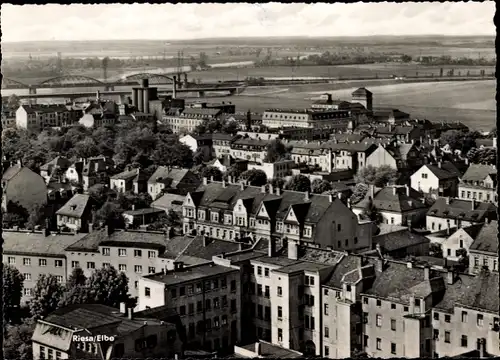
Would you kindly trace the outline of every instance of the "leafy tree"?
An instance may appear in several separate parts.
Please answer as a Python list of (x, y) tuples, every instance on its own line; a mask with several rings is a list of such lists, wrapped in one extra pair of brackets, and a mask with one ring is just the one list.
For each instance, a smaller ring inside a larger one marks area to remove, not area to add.
[(458, 261), (458, 265), (457, 265), (460, 271), (465, 271), (469, 266), (469, 256), (467, 250), (463, 248), (461, 248), (456, 251), (456, 256), (459, 257)]
[(205, 156), (201, 148), (198, 148), (196, 152), (194, 153), (193, 158), (195, 164), (198, 165), (202, 164), (204, 160)]
[(369, 189), (369, 188), (366, 184), (362, 183), (357, 183), (354, 188), (353, 190), (353, 194), (351, 195), (350, 200), (352, 204), (355, 204), (364, 199)]
[(266, 147), (266, 155), (264, 158), (264, 162), (274, 163), (275, 162), (289, 158), (289, 154), (291, 149), (288, 149), (279, 139), (275, 139), (270, 142)]
[(125, 222), (123, 216), (122, 217), (123, 209), (118, 204), (110, 201), (108, 201), (97, 211), (95, 212), (93, 220), (93, 224), (111, 224), (115, 228), (124, 228)]
[(282, 178), (274, 178), (269, 181), (269, 184), (275, 188), (283, 189), (285, 185), (285, 180)]
[(160, 166), (176, 166), (186, 168), (190, 168), (193, 164), (193, 153), (191, 149), (186, 145), (176, 140), (169, 139), (168, 141), (164, 141), (157, 145), (152, 154), (151, 158), (152, 162)]
[(105, 203), (116, 196), (116, 191), (112, 190), (107, 186), (103, 184), (97, 184), (92, 186), (88, 189), (88, 193), (95, 203), (97, 207), (101, 207)]
[(214, 181), (221, 181), (222, 179), (222, 172), (216, 167), (210, 166), (206, 166), (208, 167), (203, 168), (201, 172), (201, 176), (207, 178), (207, 179), (211, 179), (213, 176)]
[(3, 222), (6, 222), (7, 225), (14, 226), (23, 226), (27, 222), (30, 215), (27, 209), (21, 205), (17, 202), (8, 201), (6, 208), (6, 212), (4, 215)]
[(471, 163), (480, 164), (496, 165), (497, 161), (497, 154), (496, 149), (492, 148), (480, 148), (482, 149), (475, 148), (471, 148), (467, 154), (467, 157)]
[(54, 275), (48, 275), (42, 274), (38, 279), (33, 292), (33, 297), (30, 306), (30, 311), (33, 319), (36, 320), (41, 319), (57, 309), (59, 301), (63, 293), (63, 289)]
[(3, 342), (4, 359), (11, 360), (33, 360), (32, 340), (31, 341), (35, 327), (35, 323), (27, 318), (22, 324), (14, 326), (8, 324), (4, 333), (4, 344)]
[(14, 307), (19, 307), (22, 295), (24, 278), (18, 269), (10, 265), (2, 264), (3, 276), (3, 302), (4, 310), (11, 310), (5, 312), (5, 318), (8, 319), (8, 316)]
[(84, 285), (87, 279), (85, 275), (84, 276), (84, 271), (79, 267), (75, 267), (72, 271), (71, 275), (70, 275), (66, 284), (66, 287), (69, 288), (76, 286)]
[(76, 143), (74, 149), (74, 153), (77, 157), (86, 159), (92, 157), (100, 155), (99, 147), (98, 146), (94, 139), (90, 137), (89, 137)]
[(239, 124), (235, 121), (227, 121), (223, 124), (222, 128), (222, 132), (227, 134), (231, 134), (233, 135), (237, 133), (239, 129)]
[(430, 243), (429, 250), (429, 255), (434, 257), (441, 258), (443, 257), (443, 253), (441, 245), (437, 243)]
[(461, 150), (462, 154), (466, 154), (470, 149), (476, 147), (475, 139), (477, 138), (477, 134), (473, 132), (461, 131), (448, 131), (443, 133), (442, 132), (440, 139), (440, 143), (444, 145), (448, 144), (452, 150)]
[(487, 138), (493, 139), (493, 138), (497, 137), (497, 129), (495, 126), (489, 133), (487, 136)]
[(46, 217), (46, 209), (44, 205), (40, 205), (40, 206), (35, 205), (29, 212), (29, 216), (27, 220), (26, 227), (29, 229), (33, 229), (38, 225), (43, 225), (45, 221)]
[(381, 216), (374, 204), (373, 199), (369, 198), (367, 203), (365, 207), (362, 212), (362, 218), (379, 223), (382, 221)]
[(291, 177), (289, 181), (285, 184), (285, 189), (288, 190), (303, 192), (310, 192), (311, 190), (311, 184), (310, 180), (307, 176), (300, 174)]
[(239, 168), (238, 167), (233, 165), (228, 168), (224, 175), (224, 177), (227, 181), (228, 176), (235, 180), (239, 178), (241, 176), (241, 172)]
[(129, 302), (130, 299), (128, 293), (129, 290), (128, 285), (128, 279), (125, 273), (117, 271), (113, 266), (108, 267), (103, 267), (93, 272), (86, 285), (89, 290), (89, 301), (100, 304), (115, 307), (119, 307), (120, 302)]
[(368, 166), (359, 169), (357, 173), (354, 177), (355, 182), (372, 185), (379, 187), (387, 186), (385, 185), (395, 182), (398, 176), (397, 170), (390, 167), (391, 166), (383, 165), (379, 167)]
[(262, 186), (266, 184), (267, 182), (267, 176), (265, 172), (261, 170), (256, 169), (252, 169), (246, 171), (241, 174), (241, 178), (247, 181), (250, 185), (255, 186)]
[(314, 179), (311, 185), (311, 189), (313, 193), (317, 194), (321, 194), (326, 192), (332, 189), (332, 187), (331, 183), (323, 179)]
[(7, 105), (10, 109), (17, 110), (19, 107), (21, 103), (20, 99), (19, 98), (16, 94), (13, 94), (9, 96), (8, 100)]

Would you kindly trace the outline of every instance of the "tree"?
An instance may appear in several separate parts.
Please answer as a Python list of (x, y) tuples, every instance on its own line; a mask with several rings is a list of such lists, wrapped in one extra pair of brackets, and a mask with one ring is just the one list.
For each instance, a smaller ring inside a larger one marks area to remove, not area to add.
[(115, 307), (119, 307), (120, 302), (129, 302), (130, 298), (128, 294), (128, 279), (125, 273), (117, 271), (112, 265), (108, 267), (103, 267), (93, 272), (87, 283), (87, 287), (89, 290), (89, 301), (95, 303)]
[(231, 177), (235, 182), (241, 175), (241, 171), (239, 168), (239, 167), (232, 165), (227, 170), (224, 175), (224, 177), (227, 181), (228, 177)]
[(459, 257), (457, 266), (460, 272), (461, 271), (465, 271), (469, 266), (469, 256), (467, 250), (463, 248), (459, 248), (461, 249), (456, 250), (456, 256)]
[(103, 184), (97, 184), (92, 186), (88, 189), (88, 193), (92, 199), (95, 203), (97, 207), (101, 207), (105, 203), (112, 198), (116, 196), (116, 192), (105, 185)]
[(319, 194), (321, 194), (328, 191), (332, 189), (332, 187), (331, 183), (326, 180), (322, 179), (314, 179), (311, 185), (311, 189), (312, 193)]
[(311, 190), (311, 184), (310, 180), (307, 176), (300, 174), (291, 177), (289, 181), (285, 184), (285, 189), (288, 190), (303, 192), (310, 192)]
[(367, 203), (363, 210), (361, 215), (364, 219), (377, 222), (378, 223), (380, 223), (382, 219), (381, 218), (380, 214), (375, 206), (373, 202), (373, 199), (369, 198)]
[(273, 188), (276, 188), (283, 189), (285, 185), (285, 180), (282, 178), (274, 178), (270, 180), (269, 183)]
[(355, 204), (359, 202), (363, 199), (364, 199), (367, 193), (369, 188), (366, 184), (362, 183), (357, 183), (354, 188), (351, 196), (350, 199), (351, 204)]
[(20, 99), (19, 98), (16, 94), (13, 94), (9, 96), (7, 104), (8, 108), (12, 109), (13, 110), (17, 110), (19, 107), (21, 103)]
[(194, 152), (193, 159), (195, 164), (198, 165), (202, 164), (204, 160), (205, 156), (203, 150), (200, 148), (199, 147), (195, 153)]
[(210, 180), (213, 176), (213, 180), (216, 181), (221, 181), (222, 179), (222, 172), (216, 167), (210, 166), (206, 166), (208, 167), (203, 168), (201, 172), (201, 176)]
[(462, 154), (467, 154), (471, 148), (477, 147), (475, 140), (478, 136), (478, 132), (458, 131), (448, 131), (443, 133), (442, 132), (440, 139), (440, 143), (444, 145), (448, 144), (452, 150), (460, 150)]
[(33, 292), (33, 297), (30, 306), (30, 311), (33, 319), (36, 320), (41, 319), (57, 309), (58, 305), (63, 293), (63, 289), (54, 275), (48, 275), (42, 274), (38, 279)]
[(223, 124), (222, 128), (222, 132), (224, 133), (233, 135), (237, 133), (239, 129), (239, 124), (235, 121), (227, 121)]
[(438, 243), (430, 243), (429, 250), (429, 255), (434, 257), (441, 258), (443, 257), (443, 253), (441, 245)]
[(83, 140), (78, 142), (75, 146), (74, 149), (74, 153), (77, 157), (86, 159), (92, 157), (100, 155), (99, 148), (95, 141), (90, 137), (88, 137)]
[(34, 205), (32, 209), (29, 212), (29, 216), (27, 220), (26, 226), (27, 228), (32, 230), (33, 229), (38, 225), (42, 225), (45, 223), (46, 217), (46, 209), (44, 205)]
[(70, 275), (66, 284), (67, 289), (68, 288), (84, 285), (87, 279), (85, 275), (84, 276), (84, 271), (79, 267), (75, 267), (72, 271), (71, 275)]
[(359, 169), (357, 173), (354, 177), (355, 183), (360, 183), (377, 186), (378, 187), (383, 187), (389, 184), (394, 183), (398, 176), (397, 170), (385, 165), (378, 167), (374, 167), (370, 165)]
[(245, 180), (248, 181), (249, 185), (254, 186), (262, 186), (266, 184), (267, 182), (267, 176), (265, 172), (261, 170), (255, 169), (251, 169), (242, 173), (240, 177)]
[(481, 164), (496, 165), (497, 161), (497, 154), (496, 149), (492, 148), (473, 148), (468, 151), (467, 155), (466, 155), (470, 162), (476, 164)]
[(107, 224), (112, 226), (115, 228), (124, 228), (125, 224), (125, 221), (122, 215), (123, 209), (116, 203), (108, 201), (94, 214), (93, 223), (96, 224)]
[(275, 139), (270, 142), (266, 147), (266, 155), (264, 158), (264, 162), (268, 162), (272, 163), (285, 159), (289, 156), (289, 150), (279, 139)]
[(28, 319), (21, 324), (15, 326), (7, 325), (4, 334), (4, 342), (3, 347), (4, 355), (4, 359), (9, 360), (33, 360), (32, 339), (35, 326), (35, 322)]
[(22, 295), (23, 288), (24, 278), (18, 269), (10, 265), (2, 264), (3, 276), (3, 302), (4, 310), (11, 310), (9, 311), (5, 311), (5, 320), (8, 320), (8, 316), (12, 310), (12, 308), (19, 307)]

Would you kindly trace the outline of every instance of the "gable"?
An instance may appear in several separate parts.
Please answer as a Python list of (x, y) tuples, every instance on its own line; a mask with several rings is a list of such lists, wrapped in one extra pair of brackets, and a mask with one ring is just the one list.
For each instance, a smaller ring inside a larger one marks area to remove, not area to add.
[(183, 203), (183, 207), (184, 206), (194, 207), (195, 205), (190, 193), (188, 193), (185, 198)]
[(262, 202), (258, 211), (258, 216), (269, 218), (269, 215), (265, 206), (264, 202)]
[[(414, 180), (421, 181), (430, 181), (428, 180), (436, 181), (438, 180), (437, 176), (425, 165), (423, 165), (419, 170), (412, 175), (412, 179), (414, 176)], [(422, 178), (422, 174), (427, 174), (427, 178), (426, 179)]]
[(285, 218), (286, 221), (291, 221), (298, 222), (296, 215), (292, 207), (290, 207), (288, 212)]
[(242, 213), (246, 214), (247, 212), (247, 211), (242, 200), (243, 199), (238, 199), (233, 209), (233, 211), (238, 213)]

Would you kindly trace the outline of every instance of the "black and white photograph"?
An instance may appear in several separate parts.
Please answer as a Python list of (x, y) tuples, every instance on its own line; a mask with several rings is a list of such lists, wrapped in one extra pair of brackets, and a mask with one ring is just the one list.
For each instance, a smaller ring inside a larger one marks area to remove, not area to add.
[(500, 358), (496, 80), (495, 1), (475, 2), (239, 3), (87, 4), (1, 5), (2, 145), (3, 358), (10, 360), (289, 358)]

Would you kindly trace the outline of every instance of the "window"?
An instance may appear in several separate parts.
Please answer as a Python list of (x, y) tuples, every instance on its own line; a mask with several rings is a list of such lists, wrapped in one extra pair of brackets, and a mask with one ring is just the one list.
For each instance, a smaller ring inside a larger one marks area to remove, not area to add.
[(381, 327), (382, 325), (382, 315), (378, 314), (376, 316), (376, 325), (377, 327)]
[(102, 266), (104, 268), (108, 268), (112, 265), (109, 263), (103, 263)]
[(270, 297), (270, 288), (269, 286), (265, 286), (265, 290), (264, 295), (267, 299), (268, 298)]
[(466, 311), (462, 311), (461, 316), (461, 321), (464, 323), (468, 322), (467, 321), (467, 313)]
[(461, 338), (461, 346), (463, 347), (467, 347), (468, 345), (467, 346), (468, 342), (468, 339), (466, 335), (462, 335)]
[(324, 289), (324, 295), (327, 296), (328, 296), (328, 289)]
[(156, 258), (156, 252), (154, 251), (148, 251), (148, 258)]
[(135, 280), (134, 285), (135, 289), (138, 289), (138, 283), (140, 282), (136, 281)]
[(227, 307), (228, 303), (227, 296), (225, 295), (223, 296), (222, 297), (222, 306), (223, 308)]
[(45, 359), (45, 348), (44, 346), (40, 346), (40, 358), (41, 360)]
[(31, 280), (31, 274), (29, 273), (24, 273), (23, 276), (25, 281), (28, 280), (28, 281)]
[(237, 312), (236, 301), (235, 299), (231, 299), (231, 312), (233, 313)]
[(337, 227), (337, 231), (340, 232), (341, 230), (341, 224), (338, 224)]
[(157, 271), (155, 271), (155, 267), (148, 267), (148, 272), (149, 274), (153, 274)]
[(391, 309), (396, 309), (396, 304), (391, 303)]
[[(236, 280), (232, 280), (230, 284), (230, 290), (231, 292), (235, 292), (236, 290)], [(269, 297), (268, 295), (267, 297)]]
[(439, 329), (434, 329), (433, 332), (433, 339), (437, 341), (439, 341)]
[(257, 268), (257, 273), (260, 277), (262, 274), (262, 268), (263, 267), (259, 266)]
[(427, 179), (428, 178), (428, 174), (424, 173), (421, 174), (422, 178), (423, 179)]
[(145, 287), (145, 295), (146, 297), (150, 297), (151, 293), (151, 291), (149, 287)]
[(205, 302), (205, 308), (207, 311), (211, 310), (211, 299), (206, 299)]
[(197, 293), (201, 293), (202, 291), (202, 285), (201, 283), (197, 283), (196, 286), (195, 292)]
[(171, 290), (171, 296), (173, 299), (177, 297), (177, 290), (178, 289), (174, 288), (172, 289)]
[(63, 261), (61, 260), (55, 260), (54, 263), (55, 267), (58, 268), (63, 266)]
[(363, 302), (364, 304), (368, 304), (369, 300), (367, 299), (369, 298), (363, 297)]
[(24, 258), (23, 261), (23, 265), (26, 266), (31, 266), (31, 259), (29, 258)]
[(217, 315), (215, 318), (214, 316), (213, 322), (213, 326), (214, 328), (218, 328), (220, 327), (220, 323), (219, 318)]
[(134, 257), (142, 257), (142, 250), (134, 250)]
[(14, 263), (15, 265), (15, 257), (8, 257), (8, 263), (13, 265)]
[(126, 249), (118, 249), (118, 255), (124, 257), (122, 256), (126, 256)]
[(280, 328), (278, 328), (278, 342), (282, 342), (283, 340), (283, 330)]
[(414, 302), (415, 306), (416, 307), (420, 307), (420, 299), (415, 299), (415, 304)]
[(103, 248), (102, 251), (102, 255), (106, 256), (110, 256), (110, 248)]
[(434, 312), (433, 317), (434, 320), (439, 320), (439, 313), (438, 312)]
[(324, 330), (324, 336), (325, 338), (329, 338), (329, 327), (326, 327), (325, 325)]
[(324, 348), (324, 356), (329, 356), (329, 348), (330, 347), (326, 346)]
[(73, 267), (71, 268), (75, 268), (79, 267), (79, 261), (72, 261), (71, 266)]
[(203, 305), (202, 301), (197, 301), (197, 312), (199, 313), (203, 311)]
[(183, 304), (181, 307), (180, 305), (179, 311), (179, 315), (182, 316), (186, 315), (186, 308)]
[(363, 312), (363, 322), (364, 324), (368, 324), (368, 322), (369, 316), (367, 312)]
[(87, 262), (87, 269), (95, 269), (95, 262)]
[(39, 259), (39, 266), (43, 267), (47, 266), (47, 260), (45, 259)]
[(263, 285), (259, 284), (257, 286), (257, 294), (258, 296), (262, 296), (262, 286)]
[(396, 354), (396, 345), (395, 343), (391, 343), (391, 354)]
[(277, 296), (281, 297), (282, 295), (282, 287), (278, 286), (277, 289)]
[(280, 307), (279, 305), (277, 309), (278, 319), (280, 319), (281, 320), (283, 316), (282, 309), (281, 305)]
[(125, 272), (127, 269), (127, 268), (126, 264), (119, 264), (119, 271), (121, 271)]
[(329, 313), (329, 305), (325, 303), (324, 306), (324, 315), (328, 315)]
[(376, 340), (376, 349), (378, 350), (382, 350), (381, 347), (381, 340), (382, 339), (378, 338)]
[(484, 318), (482, 314), (477, 314), (477, 326), (483, 326), (484, 320)]
[(140, 265), (135, 265), (134, 268), (135, 273), (139, 273), (138, 274), (142, 273), (142, 266)]
[(188, 295), (192, 295), (193, 293), (193, 285), (188, 285), (187, 288), (187, 293)]
[(221, 318), (221, 325), (223, 326), (227, 325), (227, 315), (223, 315)]
[(269, 277), (269, 268), (264, 268), (264, 275), (265, 277)]
[(62, 353), (60, 351), (56, 351), (56, 360), (58, 360), (62, 358)]
[(381, 300), (377, 300), (376, 303), (377, 307), (381, 307)]
[(32, 289), (28, 288), (24, 288), (23, 291), (24, 296), (31, 296), (32, 294)]
[(57, 275), (56, 278), (58, 283), (62, 283), (63, 281), (63, 276), (59, 275)]
[(363, 338), (364, 346), (366, 347), (368, 346), (369, 338), (369, 336), (368, 335), (364, 335), (364, 340)]
[(445, 331), (445, 343), (450, 343), (450, 336), (451, 338), (450, 333), (449, 331)]

